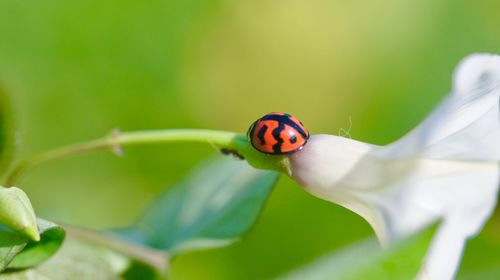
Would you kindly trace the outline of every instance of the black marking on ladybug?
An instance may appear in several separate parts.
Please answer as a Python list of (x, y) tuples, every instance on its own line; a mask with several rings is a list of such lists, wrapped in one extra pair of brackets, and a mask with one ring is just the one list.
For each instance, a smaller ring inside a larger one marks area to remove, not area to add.
[(290, 139), (289, 137), (290, 143), (295, 143), (297, 140), (297, 138), (295, 134), (290, 135)]
[(266, 142), (264, 137), (266, 132), (268, 128), (268, 126), (267, 125), (263, 125), (261, 129), (259, 131), (257, 136), (259, 139), (261, 143), (261, 145), (265, 145)]
[(260, 120), (274, 120), (281, 124), (283, 123), (290, 126), (300, 133), (305, 139), (309, 139), (309, 135), (299, 126), (296, 123), (289, 119), (289, 117), (285, 115), (266, 115)]
[(254, 122), (249, 129), (247, 133), (248, 138), (249, 137), (252, 137), (254, 133), (256, 124), (257, 124), (259, 120), (258, 120)]
[(283, 122), (279, 122), (279, 126), (275, 128), (272, 132), (273, 138), (278, 142), (272, 146), (275, 153), (279, 154), (282, 153), (281, 148), (284, 141), (281, 137), (280, 135), (284, 128), (285, 128), (285, 124)]

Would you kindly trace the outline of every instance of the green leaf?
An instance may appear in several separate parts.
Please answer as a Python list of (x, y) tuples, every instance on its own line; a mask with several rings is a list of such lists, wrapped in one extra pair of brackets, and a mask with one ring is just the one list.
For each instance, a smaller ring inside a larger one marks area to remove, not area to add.
[(159, 249), (167, 250), (171, 254), (176, 254), (187, 251), (228, 245), (242, 236), (255, 222), (279, 176), (276, 172), (256, 170), (243, 161), (235, 160), (231, 158), (222, 158), (204, 164), (191, 173), (185, 180), (168, 189), (149, 205), (145, 212), (133, 226), (116, 232), (122, 236), (144, 245)]
[(0, 231), (0, 271), (3, 271), (19, 252), (21, 252), (28, 242), (26, 237), (20, 235), (14, 232), (13, 232), (6, 228), (2, 228)]
[(50, 258), (61, 246), (65, 237), (65, 231), (59, 226), (45, 220), (38, 219), (37, 222), (39, 230), (41, 233), (41, 238), (39, 242), (32, 241), (28, 242), (24, 249), (19, 253), (9, 265), (8, 268), (20, 269), (30, 267), (38, 264)]
[(327, 256), (323, 257), (311, 264), (290, 273), (278, 279), (283, 280), (307, 279), (324, 280), (330, 279), (341, 280), (368, 280), (385, 279), (387, 280), (414, 279), (420, 268), (426, 252), (436, 228), (437, 227), (433, 226), (424, 231), (383, 250), (375, 239), (369, 239)]
[(0, 84), (0, 176), (4, 173), (8, 167), (8, 165), (12, 156), (14, 144), (14, 140), (13, 123), (12, 112), (8, 98), (6, 93)]
[(68, 279), (81, 280), (110, 279), (123, 279), (128, 280), (139, 279), (149, 280), (160, 279), (160, 275), (152, 268), (145, 264), (138, 262), (91, 241), (73, 236), (69, 234), (61, 249), (50, 259), (36, 266), (26, 269), (8, 270), (0, 275), (0, 280), (32, 280), (41, 279), (64, 280)]
[(50, 257), (57, 251), (63, 242), (65, 234), (62, 228), (50, 222), (40, 219), (37, 220), (41, 239), (38, 242), (30, 240), (26, 237), (7, 229), (0, 230), (0, 271), (7, 269), (20, 269), (36, 265), (47, 260)]

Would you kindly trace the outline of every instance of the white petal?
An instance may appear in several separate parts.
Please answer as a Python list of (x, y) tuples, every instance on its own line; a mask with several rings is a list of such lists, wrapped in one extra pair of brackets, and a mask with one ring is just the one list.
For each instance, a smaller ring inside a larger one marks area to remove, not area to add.
[(500, 161), (500, 55), (476, 54), (465, 58), (459, 65), (454, 75), (452, 93), (444, 101), (428, 118), (415, 129), (400, 140), (379, 151), (379, 155), (383, 157), (401, 157), (422, 156), (430, 158), (470, 160), (485, 160)]
[[(368, 202), (357, 196), (357, 188), (372, 188), (372, 183), (380, 182), (383, 175), (377, 175), (377, 167), (372, 168), (364, 166), (371, 165), (371, 160), (366, 160), (366, 156), (375, 147), (364, 143), (340, 137), (328, 135), (314, 135), (309, 140), (307, 144), (301, 151), (294, 153), (290, 156), (290, 162), (291, 176), (303, 186), (307, 191), (320, 198), (336, 203), (345, 207), (360, 215), (367, 220), (381, 239), (385, 239), (383, 224), (377, 210)], [(386, 170), (384, 166), (379, 166), (383, 169)], [(345, 180), (348, 176), (351, 180)], [(373, 176), (375, 180), (368, 178)], [(372, 172), (371, 176), (367, 174)]]
[(380, 159), (377, 154), (379, 147), (340, 137), (328, 135), (312, 136), (304, 149), (290, 156), (292, 175), (307, 191), (323, 199), (337, 203), (359, 214), (371, 224), (380, 240), (385, 243), (402, 238), (443, 217), (458, 216), (462, 218), (462, 227), (468, 235), (475, 233), (482, 225), (494, 207), (498, 185), (499, 171), (497, 163), (483, 162), (451, 161), (420, 158), (402, 159)]
[(452, 94), (418, 127), (400, 140), (386, 147), (379, 147), (340, 137), (325, 135), (313, 136), (302, 150), (290, 156), (291, 176), (303, 185), (307, 191), (323, 199), (337, 203), (357, 213), (369, 222), (382, 243), (387, 243), (407, 236), (438, 220), (442, 223), (429, 251), (419, 279), (443, 280), (452, 278), (457, 268), (466, 239), (477, 233), (494, 210), (498, 193), (500, 173), (500, 57), (492, 55), (473, 55), (463, 60), (455, 72)]
[(442, 280), (453, 279), (456, 272), (456, 269), (459, 265), (462, 254), (467, 238), (467, 236), (462, 233), (460, 226), (456, 227), (443, 224), (439, 229), (433, 239), (430, 247), (428, 251), (423, 265), (417, 277), (418, 280)]

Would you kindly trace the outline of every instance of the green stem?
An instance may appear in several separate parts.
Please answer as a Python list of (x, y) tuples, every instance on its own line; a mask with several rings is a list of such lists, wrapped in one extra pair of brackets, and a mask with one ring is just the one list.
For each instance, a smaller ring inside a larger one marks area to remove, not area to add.
[(64, 225), (64, 229), (69, 237), (82, 240), (87, 241), (94, 245), (99, 245), (117, 252), (121, 253), (134, 259), (136, 259), (146, 263), (153, 267), (162, 274), (167, 274), (169, 267), (170, 256), (166, 252), (151, 248), (150, 248), (124, 241), (117, 237), (114, 237), (105, 233), (70, 225)]
[(106, 137), (90, 141), (58, 148), (20, 162), (14, 167), (6, 178), (5, 186), (13, 186), (26, 171), (34, 167), (46, 162), (66, 157), (101, 150), (111, 150), (120, 156), (122, 147), (132, 145), (136, 145), (177, 142), (203, 142), (211, 144), (218, 148), (245, 158), (251, 165), (257, 168), (278, 170), (279, 171), (287, 171), (287, 165), (286, 160), (282, 157), (264, 155), (256, 151), (248, 142), (245, 136), (237, 133), (224, 131), (193, 129), (172, 129), (168, 130), (137, 131), (120, 133), (117, 129)]

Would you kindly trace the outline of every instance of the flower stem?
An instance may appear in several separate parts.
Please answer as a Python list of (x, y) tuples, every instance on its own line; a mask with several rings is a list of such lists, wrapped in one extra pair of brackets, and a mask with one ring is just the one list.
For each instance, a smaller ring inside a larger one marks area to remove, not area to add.
[(121, 132), (115, 130), (107, 136), (99, 139), (67, 146), (48, 151), (39, 155), (20, 162), (13, 168), (6, 178), (5, 182), (5, 186), (13, 186), (24, 173), (28, 170), (43, 163), (54, 160), (75, 155), (87, 153), (100, 150), (110, 150), (121, 156), (121, 147), (132, 145), (136, 145), (177, 142), (203, 142), (211, 144), (220, 149), (246, 159), (253, 167), (265, 169), (285, 170), (281, 157), (270, 157), (256, 151), (248, 142), (245, 135), (232, 132), (211, 130), (193, 129), (170, 129), (166, 130), (155, 130), (145, 131)]
[(64, 229), (69, 237), (89, 242), (93, 245), (98, 245), (122, 254), (133, 259), (139, 260), (153, 267), (163, 275), (167, 274), (169, 267), (170, 257), (166, 252), (156, 249), (150, 248), (124, 241), (117, 237), (101, 232), (91, 230), (71, 225), (64, 225)]

